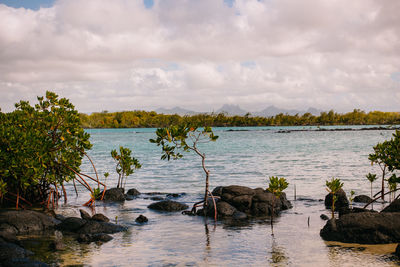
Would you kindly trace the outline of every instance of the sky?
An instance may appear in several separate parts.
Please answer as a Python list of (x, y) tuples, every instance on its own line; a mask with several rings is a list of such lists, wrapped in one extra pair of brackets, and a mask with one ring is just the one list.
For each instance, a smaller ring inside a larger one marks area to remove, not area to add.
[(248, 111), (258, 111), (272, 105), (288, 109), (306, 109), (310, 107), (341, 112), (347, 112), (357, 108), (363, 110), (400, 111), (400, 1), (394, 0), (214, 0), (0, 0), (0, 107), (3, 112), (12, 111), (19, 100), (29, 100), (32, 104), (48, 90), (70, 99), (80, 112), (90, 112), (130, 110), (153, 110), (161, 107), (170, 108), (177, 106), (196, 111), (213, 111), (225, 104), (235, 104)]

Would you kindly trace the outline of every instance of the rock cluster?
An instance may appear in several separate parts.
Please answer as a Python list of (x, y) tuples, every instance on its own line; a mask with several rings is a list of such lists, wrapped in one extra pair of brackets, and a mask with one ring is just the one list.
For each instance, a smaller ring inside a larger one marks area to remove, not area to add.
[[(282, 211), (292, 207), (291, 203), (286, 198), (285, 193), (282, 193), (279, 198), (275, 196), (270, 192), (261, 188), (252, 189), (248, 187), (235, 185), (229, 185), (231, 186), (217, 187), (213, 190), (212, 194), (218, 198), (216, 204), (218, 217), (230, 217), (236, 219), (244, 219), (250, 216), (269, 216), (273, 213), (276, 215)], [(214, 205), (210, 200), (206, 213), (209, 216), (214, 216)], [(198, 212), (199, 216), (204, 214), (204, 210), (199, 210)]]

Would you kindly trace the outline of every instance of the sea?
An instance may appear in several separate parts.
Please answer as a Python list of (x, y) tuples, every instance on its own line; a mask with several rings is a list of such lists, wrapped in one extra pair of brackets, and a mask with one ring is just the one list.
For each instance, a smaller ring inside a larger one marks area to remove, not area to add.
[[(273, 230), (269, 218), (259, 218), (237, 222), (218, 220), (196, 216), (189, 216), (176, 212), (169, 213), (152, 211), (146, 207), (157, 200), (169, 198), (191, 206), (204, 195), (205, 175), (201, 167), (201, 158), (193, 152), (183, 152), (183, 158), (176, 160), (161, 160), (161, 147), (148, 141), (156, 137), (154, 129), (88, 129), (93, 147), (88, 153), (95, 165), (96, 172), (88, 160), (84, 158), (81, 172), (96, 178), (96, 173), (108, 188), (116, 187), (118, 176), (115, 169), (116, 165), (110, 154), (111, 150), (123, 146), (131, 149), (134, 157), (138, 159), (142, 166), (126, 179), (125, 189), (135, 188), (143, 194), (133, 200), (117, 203), (96, 202), (94, 211), (81, 205), (90, 199), (90, 193), (83, 187), (78, 185), (78, 196), (71, 182), (67, 186), (68, 200), (66, 204), (60, 202), (55, 212), (68, 216), (79, 216), (79, 209), (104, 214), (113, 222), (126, 226), (128, 231), (112, 235), (114, 239), (106, 243), (79, 244), (73, 237), (63, 236), (67, 248), (63, 251), (49, 252), (45, 244), (39, 249), (31, 243), (32, 250), (36, 250), (38, 259), (64, 266), (72, 265), (95, 266), (365, 266), (397, 266), (400, 260), (392, 254), (398, 244), (378, 245), (348, 244), (323, 241), (319, 233), (326, 222), (320, 218), (321, 213), (330, 216), (330, 211), (325, 209), (323, 200), (327, 192), (325, 183), (333, 177), (338, 178), (344, 183), (343, 188), (349, 197), (351, 189), (358, 195), (370, 195), (370, 184), (365, 176), (369, 173), (376, 173), (379, 178), (382, 172), (377, 165), (371, 165), (368, 157), (377, 143), (390, 139), (394, 131), (387, 126), (373, 130), (374, 126), (351, 126), (299, 127), (221, 127), (213, 128), (214, 133), (219, 136), (218, 141), (199, 144), (199, 150), (206, 155), (205, 165), (210, 171), (210, 189), (220, 186), (239, 185), (255, 188), (267, 188), (269, 176), (285, 177), (289, 184), (285, 192), (293, 207), (274, 218)], [(140, 214), (148, 217), (148, 222), (141, 224), (134, 221)], [(373, 191), (378, 192), (380, 182), (373, 183)], [(378, 210), (385, 204), (375, 204), (374, 208)], [(166, 194), (177, 193), (177, 198)], [(106, 172), (110, 174), (108, 178), (103, 177)], [(354, 202), (353, 206), (362, 206)], [(48, 236), (48, 242), (54, 237)]]

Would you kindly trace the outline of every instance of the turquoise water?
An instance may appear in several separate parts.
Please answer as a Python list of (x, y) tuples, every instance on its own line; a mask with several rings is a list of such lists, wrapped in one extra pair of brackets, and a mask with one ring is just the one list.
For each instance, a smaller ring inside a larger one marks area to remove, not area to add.
[[(284, 130), (317, 129), (313, 127), (257, 127), (235, 128), (214, 128), (219, 138), (216, 143), (202, 144), (199, 149), (207, 154), (206, 164), (211, 171), (210, 183), (211, 187), (236, 184), (252, 187), (267, 187), (268, 176), (283, 176), (291, 183), (286, 192), (294, 207), (276, 219), (273, 237), (268, 219), (249, 221), (240, 226), (198, 217), (185, 216), (178, 213), (167, 214), (150, 211), (146, 206), (154, 201), (144, 196), (121, 204), (97, 204), (96, 210), (129, 227), (129, 232), (114, 234), (114, 240), (102, 245), (81, 245), (71, 241), (69, 250), (53, 256), (59, 264), (81, 263), (96, 266), (268, 266), (319, 266), (323, 265), (336, 266), (392, 266), (398, 261), (387, 253), (395, 248), (385, 246), (359, 247), (355, 245), (343, 247), (324, 242), (318, 235), (325, 222), (318, 217), (323, 213), (328, 214), (320, 200), (325, 196), (325, 180), (336, 177), (344, 181), (344, 191), (356, 190), (356, 194), (369, 194), (369, 183), (365, 177), (368, 172), (379, 173), (379, 168), (370, 164), (368, 155), (376, 143), (391, 138), (392, 130), (346, 131), (306, 131), (278, 132)], [(92, 150), (88, 153), (92, 158), (99, 173), (110, 172), (107, 182), (108, 187), (115, 187), (117, 178), (110, 152), (120, 146), (129, 147), (142, 164), (142, 168), (127, 179), (126, 188), (135, 188), (142, 192), (187, 193), (177, 200), (191, 205), (201, 198), (204, 189), (204, 175), (202, 171), (200, 158), (188, 152), (181, 160), (160, 161), (161, 149), (147, 140), (155, 137), (155, 129), (94, 129), (87, 131), (91, 134)], [(67, 189), (70, 196), (68, 204), (61, 206), (58, 212), (78, 216), (77, 208), (89, 198), (89, 194), (81, 187), (79, 197), (74, 197), (73, 187), (69, 185)], [(143, 214), (150, 219), (146, 225), (137, 225), (134, 220), (139, 214)], [(95, 176), (89, 163), (86, 159), (82, 167), (82, 172)], [(294, 185), (298, 196), (304, 200), (294, 201)], [(310, 226), (306, 223), (310, 217)], [(375, 190), (379, 189), (376, 182)]]

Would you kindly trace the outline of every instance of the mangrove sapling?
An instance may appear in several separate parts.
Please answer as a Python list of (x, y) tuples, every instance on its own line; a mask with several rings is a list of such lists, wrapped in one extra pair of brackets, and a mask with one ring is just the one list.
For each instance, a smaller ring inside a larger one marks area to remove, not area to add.
[(377, 178), (376, 174), (367, 173), (369, 174), (366, 175), (366, 177), (369, 181), (371, 186), (370, 187), (371, 200), (373, 198), (372, 185), (373, 183)]
[(337, 199), (336, 193), (343, 187), (343, 183), (340, 180), (340, 179), (332, 177), (331, 181), (326, 181), (326, 189), (331, 195), (332, 193), (332, 204), (331, 208), (332, 214), (332, 219), (334, 218), (335, 204), (335, 203)]
[(289, 184), (284, 177), (280, 178), (274, 176), (270, 176), (272, 177), (269, 177), (269, 185), (267, 189), (270, 192), (274, 195), (272, 203), (271, 220), (271, 227), (273, 232), (273, 218), (275, 210), (275, 203), (276, 199), (279, 199), (283, 191), (287, 188)]
[(400, 182), (400, 177), (397, 177), (396, 174), (392, 174), (392, 176), (386, 181), (388, 181), (389, 191), (393, 191), (392, 192), (390, 195), (390, 202), (392, 202), (395, 198), (395, 192), (397, 188), (397, 183)]
[(350, 205), (350, 208), (353, 209), (352, 202), (353, 204), (354, 199), (355, 191), (351, 190), (350, 193), (349, 201)]
[[(119, 175), (118, 179), (117, 188), (121, 188), (120, 187), (124, 189), (127, 177), (135, 172), (134, 171), (134, 170), (141, 168), (141, 165), (137, 159), (132, 156), (131, 155), (132, 151), (128, 148), (123, 148), (125, 147), (120, 146), (119, 151), (119, 155), (116, 150), (112, 150), (111, 153), (112, 158), (116, 161), (116, 171)], [(125, 182), (124, 184), (124, 180), (125, 178)], [(108, 173), (107, 176), (105, 175), (107, 177), (108, 177)]]
[(201, 159), (201, 165), (205, 175), (205, 188), (204, 199), (193, 206), (192, 212), (195, 212), (197, 206), (203, 203), (204, 211), (206, 214), (208, 203), (208, 195), (210, 194), (214, 202), (214, 198), (209, 190), (209, 180), (210, 172), (205, 165), (206, 154), (201, 152), (197, 146), (200, 144), (217, 141), (218, 137), (214, 135), (211, 127), (200, 128), (196, 126), (184, 124), (163, 128), (159, 128), (156, 132), (157, 138), (148, 140), (162, 147), (162, 154), (161, 159), (163, 160), (178, 159), (183, 157), (182, 152), (194, 151)]

